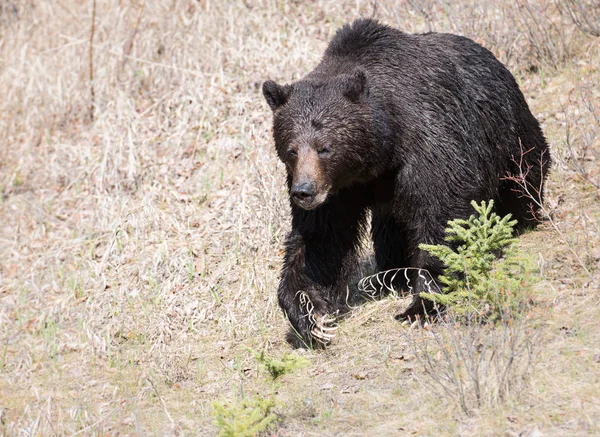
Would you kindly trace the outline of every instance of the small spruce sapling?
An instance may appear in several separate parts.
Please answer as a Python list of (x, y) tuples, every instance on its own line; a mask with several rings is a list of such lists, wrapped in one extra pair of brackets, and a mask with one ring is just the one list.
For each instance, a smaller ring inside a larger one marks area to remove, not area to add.
[(267, 355), (263, 349), (260, 353), (252, 350), (253, 349), (248, 348), (254, 355), (258, 362), (264, 366), (271, 376), (273, 380), (277, 380), (280, 377), (296, 370), (309, 364), (309, 361), (295, 353), (284, 353), (281, 359), (279, 359)]
[(510, 214), (502, 218), (492, 211), (493, 199), (488, 202), (472, 203), (476, 213), (467, 220), (458, 219), (449, 221), (446, 240), (453, 246), (423, 244), (419, 247), (441, 260), (445, 266), (444, 274), (439, 277), (442, 293), (421, 293), (422, 297), (444, 306), (458, 317), (479, 320), (498, 320), (512, 315), (523, 300), (520, 298), (529, 287), (527, 280), (531, 273), (530, 262), (517, 251), (517, 239), (513, 237), (513, 228), (517, 221), (511, 219)]
[(214, 408), (213, 415), (215, 419), (214, 423), (220, 429), (218, 437), (252, 437), (265, 432), (276, 424), (278, 418), (272, 411), (275, 405), (274, 400), (260, 397), (246, 397), (237, 403), (229, 402), (216, 402), (212, 403)]

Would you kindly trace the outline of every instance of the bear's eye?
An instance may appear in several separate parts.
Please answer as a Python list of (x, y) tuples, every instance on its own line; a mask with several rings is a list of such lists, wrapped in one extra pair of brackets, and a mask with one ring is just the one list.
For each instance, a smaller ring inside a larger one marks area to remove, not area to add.
[(298, 157), (297, 156), (297, 151), (292, 149), (290, 149), (287, 151), (287, 155), (292, 158)]
[(318, 155), (321, 156), (326, 156), (330, 154), (331, 153), (329, 148), (327, 147), (323, 147), (318, 150)]

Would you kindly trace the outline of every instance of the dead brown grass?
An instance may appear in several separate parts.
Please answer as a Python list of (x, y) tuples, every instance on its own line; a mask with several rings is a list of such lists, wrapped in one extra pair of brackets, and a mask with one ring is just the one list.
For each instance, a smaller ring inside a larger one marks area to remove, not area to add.
[[(435, 1), (366, 2), (200, 1), (97, 1), (93, 49), (93, 85), (89, 79), (90, 32), (93, 2), (5, 0), (0, 3), (0, 245), (0, 434), (6, 435), (214, 435), (212, 401), (256, 394), (277, 396), (280, 435), (540, 435), (580, 435), (600, 433), (600, 340), (598, 295), (600, 250), (598, 179), (600, 171), (600, 81), (598, 40), (579, 31), (568, 15), (549, 2)], [(558, 241), (555, 230), (548, 226), (522, 237), (523, 246), (537, 256), (542, 273), (542, 304), (536, 316), (547, 325), (529, 387), (495, 408), (481, 408), (468, 418), (453, 401), (429, 390), (423, 382), (426, 377), (402, 332), (406, 329), (389, 318), (398, 302), (385, 300), (360, 307), (340, 328), (339, 341), (325, 352), (306, 352), (311, 365), (283, 377), (274, 388), (246, 346), (279, 357), (289, 348), (283, 340), (287, 326), (276, 304), (275, 293), (288, 212), (282, 169), (271, 147), (270, 116), (258, 88), (266, 77), (285, 82), (298, 78), (315, 66), (329, 38), (340, 25), (356, 17), (372, 15), (408, 31), (440, 30), (466, 34), (487, 45), (514, 70), (534, 111), (543, 122), (556, 162), (549, 186), (548, 206), (567, 241)], [(578, 252), (593, 276), (585, 275), (571, 253)], [(89, 121), (89, 107), (94, 103), (94, 122)]]

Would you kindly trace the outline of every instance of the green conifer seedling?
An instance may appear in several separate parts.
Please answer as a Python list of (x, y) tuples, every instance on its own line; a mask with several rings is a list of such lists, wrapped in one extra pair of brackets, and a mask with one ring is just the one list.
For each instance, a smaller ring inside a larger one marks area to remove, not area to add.
[(479, 319), (498, 319), (504, 315), (522, 300), (516, 299), (519, 292), (526, 287), (526, 281), (529, 271), (529, 263), (517, 250), (517, 239), (513, 237), (513, 228), (517, 221), (511, 219), (510, 214), (502, 218), (492, 211), (494, 202), (471, 202), (476, 212), (467, 220), (458, 219), (449, 221), (446, 240), (453, 246), (421, 244), (420, 248), (441, 260), (445, 266), (444, 273), (437, 279), (442, 287), (442, 293), (421, 293), (421, 296), (444, 306), (458, 316)]

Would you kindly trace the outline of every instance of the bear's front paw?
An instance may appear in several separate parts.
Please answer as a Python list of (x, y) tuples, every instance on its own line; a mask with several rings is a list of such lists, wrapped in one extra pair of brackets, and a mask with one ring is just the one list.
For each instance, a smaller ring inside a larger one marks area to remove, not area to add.
[(311, 334), (314, 339), (318, 341), (325, 346), (329, 345), (334, 338), (337, 332), (338, 327), (339, 326), (335, 325), (336, 319), (327, 314), (319, 317), (315, 317), (315, 322), (311, 330)]
[(297, 295), (303, 321), (302, 325), (306, 328), (302, 334), (307, 337), (307, 340), (314, 339), (323, 346), (328, 346), (335, 337), (337, 331), (336, 318), (327, 311), (328, 305), (319, 298), (313, 297), (306, 291), (300, 290)]

